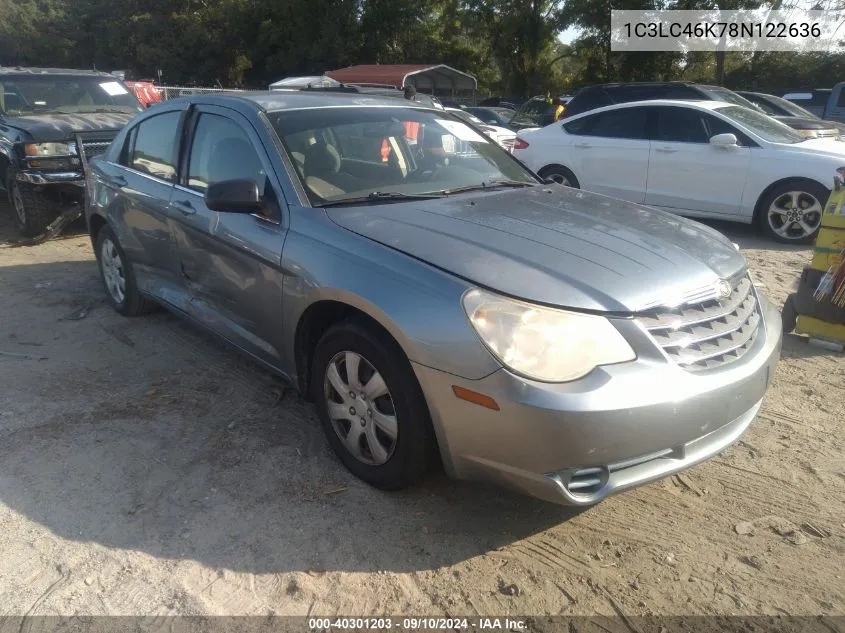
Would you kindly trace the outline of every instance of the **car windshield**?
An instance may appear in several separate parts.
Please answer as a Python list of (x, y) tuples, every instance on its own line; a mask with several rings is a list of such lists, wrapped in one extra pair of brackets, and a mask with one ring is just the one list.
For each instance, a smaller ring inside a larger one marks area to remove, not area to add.
[(704, 91), (715, 100), (733, 104), (734, 105), (746, 107), (754, 111), (760, 111), (762, 108), (744, 97), (730, 90), (715, 88), (708, 88)]
[(539, 184), (536, 178), (506, 151), (449, 113), (406, 107), (347, 107), (271, 112), (267, 115), (291, 157), (313, 205), (351, 203), (366, 199), (383, 202), (416, 196), (449, 195), (459, 190), (505, 186), (530, 186)]
[(135, 96), (116, 79), (102, 76), (24, 75), (7, 76), (0, 76), (0, 111), (15, 116), (23, 116), (35, 114), (69, 114), (103, 112), (119, 112), (134, 113), (142, 109)]
[(730, 105), (725, 107), (718, 108), (718, 112), (769, 142), (791, 144), (801, 142), (806, 139), (790, 127), (771, 117), (759, 111), (739, 106)]
[(775, 96), (767, 96), (766, 99), (772, 102), (793, 116), (808, 118), (814, 120), (819, 119), (819, 117), (794, 103), (782, 98)]
[(475, 125), (482, 125), (485, 123), (483, 121), (471, 113), (461, 110), (450, 110), (451, 113), (458, 117)]

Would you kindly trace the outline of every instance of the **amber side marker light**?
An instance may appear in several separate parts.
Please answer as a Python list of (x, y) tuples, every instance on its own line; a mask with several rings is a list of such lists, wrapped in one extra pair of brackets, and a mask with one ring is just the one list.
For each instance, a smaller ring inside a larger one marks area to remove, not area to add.
[(494, 399), (485, 395), (459, 386), (453, 385), (452, 388), (453, 392), (457, 398), (464, 400), (495, 411), (499, 411), (500, 407)]

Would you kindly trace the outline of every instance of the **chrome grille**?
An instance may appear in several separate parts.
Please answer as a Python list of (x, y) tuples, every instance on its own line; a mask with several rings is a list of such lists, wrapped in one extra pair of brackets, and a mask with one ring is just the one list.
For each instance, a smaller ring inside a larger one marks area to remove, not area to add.
[(700, 371), (720, 367), (740, 359), (752, 346), (759, 332), (761, 319), (758, 303), (750, 280), (746, 275), (734, 283), (730, 296), (724, 299), (711, 299), (692, 305), (686, 305), (676, 309), (658, 309), (639, 315), (638, 320), (671, 359), (688, 371)]
[(97, 132), (81, 133), (77, 135), (77, 144), (82, 158), (85, 163), (92, 158), (100, 155), (106, 152), (111, 143), (118, 133), (117, 131), (104, 131), (102, 132)]

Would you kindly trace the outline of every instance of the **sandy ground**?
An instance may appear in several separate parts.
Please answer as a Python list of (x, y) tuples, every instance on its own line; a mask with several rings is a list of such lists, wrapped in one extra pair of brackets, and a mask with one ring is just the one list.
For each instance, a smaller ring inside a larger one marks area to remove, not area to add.
[[(742, 441), (721, 455), (679, 476), (615, 497), (580, 513), (482, 486), (455, 483), (438, 474), (415, 490), (393, 494), (378, 492), (351, 477), (328, 450), (313, 411), (269, 374), (166, 312), (135, 319), (121, 318), (107, 306), (84, 225), (76, 224), (63, 239), (35, 247), (0, 249), (0, 615), (152, 614), (430, 614), (434, 615), (631, 614), (845, 614), (845, 450), (845, 362), (842, 356), (788, 335), (775, 381), (759, 417)], [(780, 305), (809, 257), (809, 250), (772, 246), (744, 227), (718, 225), (741, 245), (756, 278)], [(0, 207), (0, 243), (13, 235), (8, 209)]]

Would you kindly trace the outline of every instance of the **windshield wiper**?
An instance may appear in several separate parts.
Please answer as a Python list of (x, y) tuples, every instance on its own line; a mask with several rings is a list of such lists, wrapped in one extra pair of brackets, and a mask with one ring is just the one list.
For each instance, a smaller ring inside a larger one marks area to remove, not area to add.
[(374, 191), (365, 196), (322, 202), (320, 206), (325, 207), (369, 203), (398, 202), (412, 200), (421, 200), (445, 197), (443, 193), (437, 193), (407, 194), (399, 192), (390, 192)]
[(531, 187), (536, 185), (536, 183), (522, 181), (502, 180), (492, 180), (477, 184), (445, 189), (439, 193), (446, 195), (478, 190), (487, 190), (500, 187), (519, 188)]

